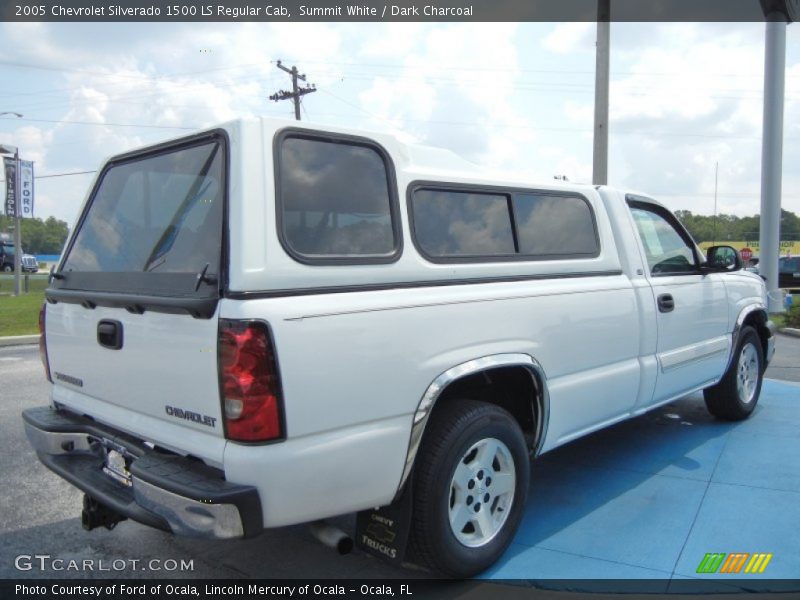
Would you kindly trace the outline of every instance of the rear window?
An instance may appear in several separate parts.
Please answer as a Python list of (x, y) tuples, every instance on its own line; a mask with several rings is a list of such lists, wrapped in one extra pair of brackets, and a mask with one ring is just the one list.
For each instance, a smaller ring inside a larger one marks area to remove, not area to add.
[(575, 196), (555, 196), (532, 194), (514, 194), (513, 204), (519, 239), (519, 250), (521, 254), (541, 256), (595, 256), (600, 251), (593, 217), (590, 206), (585, 199)]
[(331, 138), (317, 138), (307, 134), (284, 134), (278, 141), (278, 212), (281, 240), (288, 253), (303, 263), (330, 263), (387, 262), (397, 255), (400, 246), (393, 177), (389, 159), (379, 147), (367, 141)]
[(541, 193), (499, 188), (481, 189), (477, 186), (459, 186), (463, 189), (448, 189), (422, 183), (410, 190), (409, 201), (415, 243), (423, 255), (433, 262), (465, 262), (591, 258), (599, 255), (600, 249), (595, 219), (589, 202), (580, 195)]
[(415, 192), (413, 198), (413, 210), (416, 240), (424, 254), (435, 257), (492, 256), (514, 255), (515, 251), (514, 236), (512, 230), (507, 197), (502, 195), (441, 190), (421, 189)]
[(150, 293), (205, 294), (218, 292), (215, 285), (197, 285), (198, 275), (204, 271), (213, 281), (219, 273), (221, 256), (224, 189), (224, 148), (220, 139), (200, 143), (112, 164), (102, 175), (61, 270), (65, 277), (61, 288)]

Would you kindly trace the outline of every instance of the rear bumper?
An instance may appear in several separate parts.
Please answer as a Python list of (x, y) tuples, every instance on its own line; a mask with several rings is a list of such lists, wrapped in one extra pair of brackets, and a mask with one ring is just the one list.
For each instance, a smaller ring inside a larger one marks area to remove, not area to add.
[[(222, 471), (207, 466), (196, 460), (154, 450), (132, 437), (84, 417), (49, 407), (39, 407), (25, 410), (22, 414), (27, 437), (44, 465), (102, 504), (127, 517), (147, 525), (182, 535), (216, 539), (247, 537), (261, 533), (263, 527), (261, 503), (257, 490), (251, 486), (238, 485), (225, 481)], [(113, 449), (125, 456), (131, 485), (118, 482), (103, 471), (108, 449)]]

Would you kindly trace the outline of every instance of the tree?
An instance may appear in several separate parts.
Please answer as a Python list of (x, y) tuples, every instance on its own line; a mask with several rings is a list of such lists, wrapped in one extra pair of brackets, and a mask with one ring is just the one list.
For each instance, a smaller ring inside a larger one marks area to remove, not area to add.
[[(760, 225), (760, 216), (739, 217), (732, 215), (720, 214), (715, 217), (706, 215), (695, 215), (689, 210), (679, 210), (674, 213), (698, 243), (715, 241), (719, 242), (736, 241), (755, 241), (759, 239)], [(800, 218), (791, 211), (781, 210), (780, 240), (791, 241), (800, 239)]]
[[(51, 216), (44, 221), (40, 218), (21, 219), (22, 248), (26, 252), (32, 254), (60, 254), (65, 243), (68, 233), (68, 224)], [(0, 231), (9, 234), (13, 234), (14, 219), (4, 216), (0, 216)], [(13, 235), (8, 236), (13, 239)]]

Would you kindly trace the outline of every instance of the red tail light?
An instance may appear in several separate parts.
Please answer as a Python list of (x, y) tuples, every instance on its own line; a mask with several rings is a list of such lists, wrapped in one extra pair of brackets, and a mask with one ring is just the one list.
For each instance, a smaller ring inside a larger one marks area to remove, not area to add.
[(42, 361), (47, 379), (52, 382), (47, 354), (46, 335), (46, 309), (47, 303), (45, 302), (40, 309), (38, 322), (40, 335), (39, 342), (39, 347), (40, 357)]
[(261, 442), (283, 438), (280, 384), (274, 351), (269, 330), (266, 323), (255, 321), (241, 321), (221, 319), (219, 333), (220, 384), (222, 394), (224, 419), (228, 439), (249, 442)]

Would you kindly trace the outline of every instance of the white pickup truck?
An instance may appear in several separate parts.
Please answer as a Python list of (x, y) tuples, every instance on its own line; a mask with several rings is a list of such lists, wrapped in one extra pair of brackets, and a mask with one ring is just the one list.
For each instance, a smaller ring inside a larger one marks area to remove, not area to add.
[[(270, 528), (400, 504), (409, 547), (402, 557), (449, 576), (473, 576), (496, 560), (509, 544), (522, 517), (529, 485), (529, 461), (553, 448), (701, 389), (710, 412), (722, 419), (744, 419), (754, 411), (774, 344), (762, 279), (746, 271), (733, 248), (715, 247), (704, 257), (674, 215), (652, 198), (607, 187), (546, 183), (484, 172), (444, 150), (402, 143), (390, 136), (270, 119), (249, 119), (112, 158), (101, 168), (48, 288), (40, 322), (42, 359), (51, 385), (50, 405), (23, 412), (28, 438), (46, 466), (85, 492), (83, 520), (87, 529), (128, 518), (178, 534), (219, 538), (251, 536)], [(398, 558), (392, 520), (379, 519), (363, 533), (368, 547)]]

